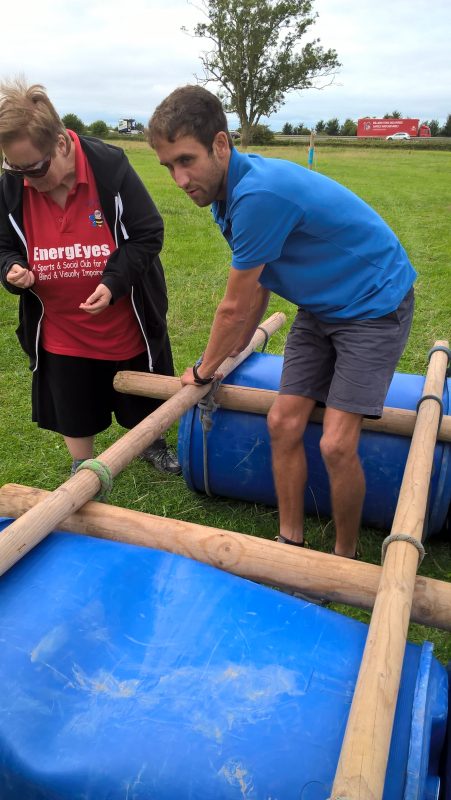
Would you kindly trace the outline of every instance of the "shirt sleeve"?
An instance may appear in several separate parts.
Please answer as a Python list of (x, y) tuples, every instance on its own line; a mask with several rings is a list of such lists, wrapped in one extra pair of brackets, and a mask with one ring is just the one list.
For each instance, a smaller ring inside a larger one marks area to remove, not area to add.
[(292, 230), (300, 224), (302, 217), (302, 210), (290, 201), (264, 189), (240, 196), (231, 206), (232, 248), (232, 266), (238, 269), (248, 269), (277, 260), (280, 256), (285, 242)]

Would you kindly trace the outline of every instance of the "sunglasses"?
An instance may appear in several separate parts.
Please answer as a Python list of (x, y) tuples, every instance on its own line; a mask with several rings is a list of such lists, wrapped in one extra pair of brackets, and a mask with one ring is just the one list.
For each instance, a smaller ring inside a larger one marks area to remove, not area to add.
[(43, 159), (25, 167), (20, 167), (9, 163), (5, 156), (3, 160), (2, 167), (4, 172), (19, 178), (39, 178), (44, 177), (47, 173), (51, 163), (52, 157), (51, 153)]

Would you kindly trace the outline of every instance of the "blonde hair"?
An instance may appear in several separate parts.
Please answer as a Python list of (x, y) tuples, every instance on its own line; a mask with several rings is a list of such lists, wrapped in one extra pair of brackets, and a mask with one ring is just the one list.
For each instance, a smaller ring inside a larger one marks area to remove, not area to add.
[(0, 83), (0, 148), (18, 139), (28, 137), (37, 150), (54, 152), (60, 135), (64, 136), (67, 142), (69, 138), (64, 125), (47, 95), (44, 86), (37, 84), (28, 86), (22, 77)]

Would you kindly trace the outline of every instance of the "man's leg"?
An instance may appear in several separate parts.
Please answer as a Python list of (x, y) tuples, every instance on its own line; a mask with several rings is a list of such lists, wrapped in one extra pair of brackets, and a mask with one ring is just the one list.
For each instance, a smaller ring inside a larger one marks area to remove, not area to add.
[(304, 505), (304, 493), (307, 476), (306, 458), (302, 439), (308, 420), (316, 402), (310, 398), (284, 394), (277, 397), (268, 415), (268, 426), (271, 438), (273, 472), (278, 502), (280, 526), (280, 534), (286, 538), (299, 543), (303, 541)]
[(365, 492), (365, 478), (357, 451), (362, 421), (362, 415), (328, 407), (325, 412), (322, 437), (320, 441), (321, 452), (329, 477), (333, 518), (336, 531), (335, 553), (340, 556), (355, 557), (361, 516)]

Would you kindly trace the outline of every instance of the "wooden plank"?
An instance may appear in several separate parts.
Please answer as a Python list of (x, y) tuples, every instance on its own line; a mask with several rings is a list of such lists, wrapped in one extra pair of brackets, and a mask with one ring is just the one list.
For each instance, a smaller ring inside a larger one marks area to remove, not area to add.
[[(179, 554), (255, 581), (293, 591), (297, 590), (317, 598), (367, 609), (372, 609), (381, 574), (381, 567), (306, 549), (290, 548), (262, 538), (93, 502), (89, 502), (59, 525), (60, 529)], [(451, 631), (451, 583), (418, 576), (415, 583), (411, 620), (418, 623)], [(42, 501), (49, 493), (39, 489), (7, 483), (0, 490), (0, 515), (17, 518)]]
[[(397, 541), (389, 545), (382, 572), (366, 643), (331, 795), (332, 800), (380, 800), (383, 794), (386, 770), (412, 603), (419, 557), (417, 549), (411, 544), (404, 541)], [(407, 461), (392, 529), (392, 535), (405, 534), (421, 542), (425, 518), (434, 451), (440, 416), (440, 405), (433, 398), (421, 403)], [(442, 397), (448, 359), (446, 352), (436, 351), (431, 356), (422, 396), (432, 395)], [(438, 345), (448, 346), (448, 342), (437, 342)]]
[[(180, 388), (179, 378), (129, 371), (121, 371), (116, 374), (114, 381), (114, 386), (117, 391), (137, 395), (158, 398), (166, 400), (173, 396)], [(277, 395), (277, 391), (222, 384), (215, 395), (215, 400), (222, 408), (266, 415), (271, 407)], [(415, 426), (416, 411), (386, 407), (380, 420), (364, 419), (362, 426), (365, 430), (411, 437)], [(437, 438), (441, 441), (451, 442), (451, 416), (444, 414)], [(315, 407), (309, 421), (316, 423), (322, 423), (325, 410)]]

